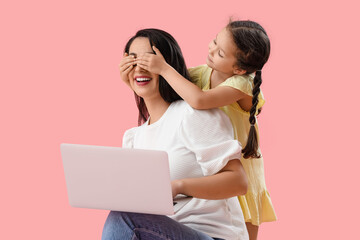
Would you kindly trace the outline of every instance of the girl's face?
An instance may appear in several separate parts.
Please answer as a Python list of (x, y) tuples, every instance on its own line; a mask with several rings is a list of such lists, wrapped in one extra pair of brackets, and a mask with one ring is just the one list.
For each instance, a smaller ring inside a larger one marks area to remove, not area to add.
[(236, 63), (236, 54), (237, 48), (233, 40), (231, 32), (225, 27), (217, 34), (216, 38), (209, 43), (209, 54), (207, 58), (207, 65), (211, 68), (217, 71), (230, 75), (239, 74), (236, 70), (239, 68), (235, 65)]
[[(129, 82), (132, 89), (137, 95), (141, 97), (145, 100), (152, 98), (161, 97), (159, 90), (159, 75), (151, 73), (137, 65), (133, 68), (129, 74)], [(152, 49), (148, 38), (144, 37), (139, 37), (134, 39), (129, 49), (129, 55), (134, 55), (135, 58), (144, 54), (149, 53), (154, 54)]]

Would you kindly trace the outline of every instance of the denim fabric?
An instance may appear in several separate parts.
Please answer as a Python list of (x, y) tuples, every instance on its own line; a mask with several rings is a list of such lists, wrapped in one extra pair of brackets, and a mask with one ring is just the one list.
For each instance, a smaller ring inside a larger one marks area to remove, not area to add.
[(108, 216), (103, 229), (102, 240), (152, 240), (214, 240), (205, 234), (188, 227), (166, 216), (160, 215), (145, 214), (111, 211)]

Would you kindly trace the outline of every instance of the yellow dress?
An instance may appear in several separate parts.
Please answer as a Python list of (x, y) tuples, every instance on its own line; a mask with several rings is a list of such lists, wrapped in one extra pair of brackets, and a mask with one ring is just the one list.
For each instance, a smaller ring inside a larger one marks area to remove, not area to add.
[[(259, 158), (255, 158), (241, 159), (242, 164), (246, 172), (248, 179), (248, 190), (246, 194), (238, 197), (244, 216), (246, 222), (250, 222), (254, 225), (259, 225), (263, 222), (276, 221), (276, 215), (268, 192), (266, 188), (264, 172), (263, 159), (262, 157)], [(249, 112), (245, 111), (239, 106), (237, 102), (220, 108), (228, 115), (232, 123), (234, 130), (234, 136), (242, 144), (243, 148), (246, 144), (250, 127), (249, 116), (250, 116)], [(229, 86), (237, 89), (245, 93), (250, 96), (252, 96), (253, 83), (253, 77), (250, 75), (238, 75), (229, 78), (217, 86)], [(201, 89), (206, 91), (210, 89), (210, 78), (212, 70), (206, 65), (202, 65), (197, 67), (191, 68), (189, 70), (192, 79)], [(261, 91), (258, 98), (259, 102), (257, 108), (262, 107), (265, 102)], [(257, 122), (255, 126), (258, 132)], [(259, 152), (261, 154), (260, 149)]]

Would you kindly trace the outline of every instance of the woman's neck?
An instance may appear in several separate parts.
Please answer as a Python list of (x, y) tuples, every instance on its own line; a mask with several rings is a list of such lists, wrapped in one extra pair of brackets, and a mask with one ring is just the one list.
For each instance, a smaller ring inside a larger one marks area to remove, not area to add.
[(210, 85), (211, 88), (215, 88), (215, 87), (223, 82), (228, 78), (229, 78), (235, 74), (231, 73), (226, 73), (220, 72), (214, 69), (211, 74), (210, 81), (211, 84)]
[(149, 125), (154, 123), (160, 119), (166, 111), (170, 105), (171, 104), (167, 102), (161, 98), (154, 98), (156, 99), (146, 100), (144, 99), (148, 112), (150, 117), (149, 121)]

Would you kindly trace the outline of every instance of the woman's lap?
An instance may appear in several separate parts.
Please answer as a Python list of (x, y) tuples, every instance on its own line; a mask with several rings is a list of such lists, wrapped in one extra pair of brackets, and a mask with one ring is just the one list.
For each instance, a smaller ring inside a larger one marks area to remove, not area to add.
[(121, 212), (111, 211), (105, 223), (102, 235), (102, 240), (116, 240), (120, 239), (129, 240), (136, 240), (140, 239), (153, 240), (179, 240), (192, 239), (197, 240), (212, 240), (212, 238), (203, 233), (197, 231), (177, 222), (166, 216), (160, 215), (144, 214)]

